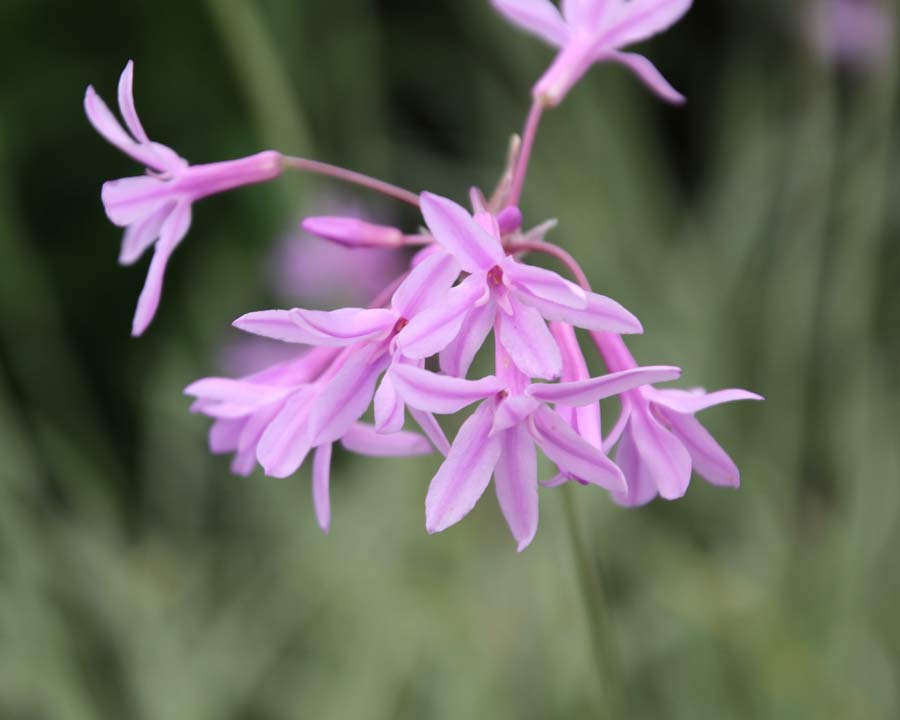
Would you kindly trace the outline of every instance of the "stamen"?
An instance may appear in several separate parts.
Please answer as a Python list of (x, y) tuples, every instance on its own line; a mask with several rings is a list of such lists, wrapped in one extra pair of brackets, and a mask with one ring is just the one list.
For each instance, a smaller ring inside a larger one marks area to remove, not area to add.
[(496, 287), (500, 287), (503, 283), (504, 276), (502, 268), (498, 265), (496, 265), (488, 271), (487, 276), (488, 279), (491, 284)]

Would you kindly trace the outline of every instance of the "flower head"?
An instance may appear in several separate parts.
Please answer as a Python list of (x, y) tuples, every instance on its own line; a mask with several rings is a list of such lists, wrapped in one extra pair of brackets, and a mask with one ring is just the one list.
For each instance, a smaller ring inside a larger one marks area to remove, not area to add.
[(672, 87), (651, 62), (641, 55), (622, 52), (622, 48), (642, 41), (672, 26), (690, 9), (693, 0), (563, 0), (561, 11), (549, 0), (491, 0), (494, 7), (513, 23), (561, 50), (556, 60), (534, 87), (534, 96), (550, 107), (558, 105), (574, 85), (594, 63), (609, 61), (624, 65), (637, 75), (647, 86), (663, 99), (672, 103), (684, 103), (684, 97)]
[(119, 259), (122, 264), (133, 264), (154, 244), (155, 249), (144, 287), (139, 299), (132, 327), (132, 335), (141, 335), (151, 322), (159, 304), (166, 266), (171, 255), (186, 235), (191, 223), (193, 201), (245, 185), (271, 180), (282, 173), (281, 154), (270, 151), (233, 161), (192, 166), (171, 149), (149, 139), (136, 112), (133, 96), (133, 63), (129, 61), (120, 77), (118, 92), (119, 107), (127, 132), (91, 86), (87, 88), (84, 105), (88, 118), (96, 130), (110, 143), (146, 167), (146, 175), (105, 182), (102, 191), (102, 198), (108, 218), (118, 226), (126, 228)]

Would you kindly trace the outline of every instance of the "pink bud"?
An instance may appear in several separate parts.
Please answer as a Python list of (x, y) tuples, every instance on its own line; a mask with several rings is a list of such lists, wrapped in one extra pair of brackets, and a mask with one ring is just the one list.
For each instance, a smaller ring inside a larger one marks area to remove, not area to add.
[(520, 229), (522, 225), (523, 217), (519, 208), (515, 206), (510, 206), (502, 210), (497, 216), (497, 220), (502, 236), (516, 231)]
[(303, 221), (302, 226), (305, 231), (316, 236), (348, 247), (359, 248), (388, 248), (400, 247), (404, 245), (404, 233), (397, 228), (373, 224), (353, 218), (341, 217), (311, 217)]

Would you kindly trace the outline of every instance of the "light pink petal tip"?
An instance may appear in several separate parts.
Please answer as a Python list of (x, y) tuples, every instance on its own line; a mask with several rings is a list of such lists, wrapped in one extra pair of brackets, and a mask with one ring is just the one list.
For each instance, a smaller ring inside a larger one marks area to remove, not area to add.
[(562, 370), (562, 355), (544, 319), (536, 309), (511, 298), (512, 314), (508, 315), (502, 313), (498, 314), (499, 339), (508, 354), (518, 368), (527, 376), (550, 380), (558, 378)]
[(650, 501), (657, 491), (664, 499), (673, 500), (683, 497), (687, 491), (690, 482), (692, 467), (691, 456), (676, 436), (665, 428), (647, 412), (635, 411), (631, 415), (622, 436), (616, 458), (628, 482), (629, 492), (615, 496), (616, 501), (626, 505), (638, 505)]
[(474, 381), (433, 373), (423, 369), (408, 365), (395, 365), (390, 372), (394, 386), (401, 397), (411, 406), (424, 411), (442, 414), (452, 414), (475, 402), (499, 393), (505, 386), (497, 377), (491, 376)]
[(524, 30), (541, 38), (551, 45), (560, 46), (565, 42), (569, 34), (569, 30), (556, 7), (548, 0), (491, 0), (493, 7), (511, 22)]
[(653, 388), (647, 390), (647, 398), (677, 413), (693, 414), (721, 404), (738, 401), (763, 401), (763, 397), (755, 393), (740, 389), (729, 389), (708, 393), (701, 391), (690, 391), (670, 389), (662, 390)]
[(499, 240), (486, 232), (465, 209), (448, 199), (426, 192), (420, 196), (422, 214), (435, 240), (456, 258), (463, 270), (470, 272), (486, 271), (503, 261), (505, 256)]
[(504, 517), (517, 543), (517, 551), (522, 552), (532, 541), (538, 528), (538, 495), (537, 456), (533, 440), (524, 426), (518, 425), (500, 433), (501, 454), (494, 470), (496, 494)]
[(686, 98), (672, 86), (650, 60), (641, 55), (632, 53), (611, 52), (600, 55), (598, 59), (616, 62), (628, 68), (652, 91), (663, 100), (674, 105), (681, 105), (686, 102)]
[(736, 488), (740, 486), (740, 472), (735, 463), (712, 436), (694, 416), (664, 411), (673, 432), (690, 454), (694, 471), (713, 485)]
[(682, 18), (692, 6), (693, 0), (631, 0), (618, 3), (621, 8), (608, 29), (602, 36), (602, 41), (605, 46), (618, 48), (640, 42), (668, 29)]
[(348, 450), (357, 454), (373, 457), (406, 457), (431, 454), (433, 450), (431, 443), (424, 437), (416, 433), (403, 431), (386, 435), (378, 432), (373, 426), (362, 423), (355, 423), (345, 433), (341, 439), (341, 444)]
[(543, 401), (562, 404), (568, 406), (584, 406), (623, 393), (641, 386), (679, 379), (681, 372), (680, 368), (667, 366), (652, 366), (650, 367), (641, 367), (609, 374), (593, 379), (553, 384), (532, 384), (527, 390), (528, 394)]
[(133, 85), (134, 63), (130, 59), (120, 77), (118, 88), (118, 98), (120, 110), (127, 126), (131, 133), (138, 142), (149, 144), (150, 141), (139, 119), (135, 106), (133, 95)]
[(318, 447), (315, 452), (313, 461), (312, 488), (313, 503), (318, 524), (325, 534), (329, 534), (331, 518), (330, 497), (330, 467), (333, 447), (331, 443), (327, 443)]

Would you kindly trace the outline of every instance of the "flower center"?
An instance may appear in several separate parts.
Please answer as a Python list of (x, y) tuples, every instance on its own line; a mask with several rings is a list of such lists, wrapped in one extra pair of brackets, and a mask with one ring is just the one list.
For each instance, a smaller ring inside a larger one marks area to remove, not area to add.
[(495, 287), (500, 287), (503, 283), (503, 269), (498, 265), (496, 265), (487, 272), (487, 277), (491, 285)]
[(402, 317), (397, 320), (391, 334), (393, 336), (398, 335), (403, 329), (409, 325), (409, 320)]

